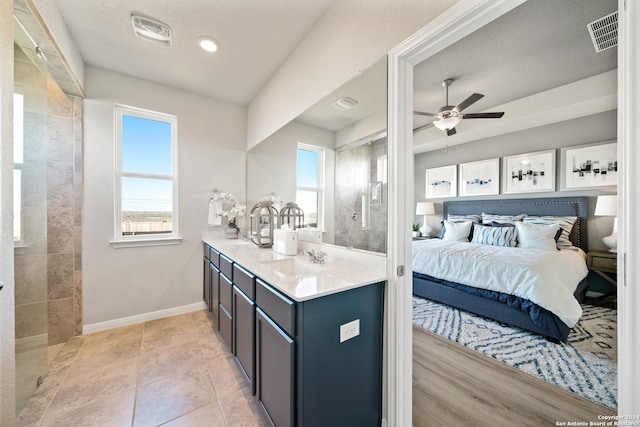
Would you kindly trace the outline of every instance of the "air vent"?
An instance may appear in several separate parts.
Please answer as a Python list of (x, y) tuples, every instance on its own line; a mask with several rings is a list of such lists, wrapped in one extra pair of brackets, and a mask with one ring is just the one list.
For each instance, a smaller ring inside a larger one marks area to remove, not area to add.
[(588, 24), (588, 29), (596, 52), (600, 52), (616, 46), (618, 41), (618, 13), (617, 11)]
[(136, 36), (145, 40), (167, 46), (171, 46), (171, 30), (169, 26), (161, 22), (151, 18), (135, 15), (131, 15), (131, 20)]
[(358, 102), (358, 101), (352, 98), (348, 97), (344, 97), (339, 99), (332, 103), (333, 107), (339, 110), (344, 111), (348, 110), (354, 107)]

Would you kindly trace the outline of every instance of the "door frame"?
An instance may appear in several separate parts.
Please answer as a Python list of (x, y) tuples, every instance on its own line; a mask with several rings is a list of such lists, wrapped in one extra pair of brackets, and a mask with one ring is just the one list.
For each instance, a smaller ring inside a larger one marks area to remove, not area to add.
[[(412, 260), (410, 231), (413, 220), (413, 202), (415, 185), (412, 125), (413, 93), (413, 67), (421, 62), (518, 6), (527, 0), (462, 0), (408, 39), (389, 52), (388, 129), (390, 187), (389, 192), (389, 245), (388, 268), (389, 275), (388, 312), (390, 323), (388, 340), (388, 424), (392, 426), (412, 425), (412, 331), (411, 314), (412, 280), (410, 269)], [(633, 53), (640, 51), (640, 39), (637, 25), (640, 21), (640, 4), (619, 0), (620, 15), (618, 73), (618, 157), (623, 173), (618, 187), (620, 224), (619, 231), (619, 251), (618, 278), (640, 277), (640, 253), (637, 249), (640, 238), (640, 227), (625, 222), (623, 218), (638, 218), (640, 214), (640, 197), (633, 194), (630, 186), (640, 181), (640, 169), (628, 167), (640, 163), (640, 149), (631, 142), (640, 140), (639, 131), (633, 120), (640, 112), (637, 102), (640, 97), (640, 86), (634, 76), (640, 75), (639, 57)], [(632, 308), (640, 306), (640, 289), (627, 286), (628, 280), (619, 280), (618, 296), (619, 300), (618, 356), (619, 414), (640, 414), (640, 369), (634, 366), (633, 361), (640, 360), (640, 330), (624, 326), (640, 324), (640, 311)]]

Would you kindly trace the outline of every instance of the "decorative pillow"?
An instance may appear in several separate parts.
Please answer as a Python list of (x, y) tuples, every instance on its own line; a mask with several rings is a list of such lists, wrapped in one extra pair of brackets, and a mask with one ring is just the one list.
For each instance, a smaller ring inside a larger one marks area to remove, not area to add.
[(489, 224), (488, 224), (489, 226), (494, 227), (515, 227), (515, 223), (502, 223), (494, 221), (493, 221)]
[(500, 225), (498, 226), (486, 226), (474, 227), (473, 236), (471, 243), (474, 243), (487, 245), (509, 247), (515, 247), (517, 244), (517, 230), (515, 226), (506, 226)]
[(444, 222), (444, 234), (441, 240), (450, 241), (459, 241), (468, 242), (471, 229), (472, 223), (471, 221), (453, 222), (446, 220)]
[(542, 225), (557, 224), (558, 227), (562, 229), (562, 232), (557, 241), (557, 245), (558, 249), (575, 249), (569, 237), (574, 225), (577, 220), (577, 216), (528, 216), (523, 221), (527, 223)]
[[(481, 219), (480, 215), (468, 215), (448, 214), (447, 219), (448, 220), (456, 223), (468, 221), (472, 221), (472, 227), (469, 234), (468, 238), (469, 242), (473, 236), (473, 225), (481, 223)], [(445, 232), (444, 221), (442, 221), (441, 224), (442, 226), (439, 237), (441, 240), (443, 237)]]
[(489, 224), (493, 222), (506, 223), (513, 224), (516, 222), (522, 221), (527, 215), (526, 214), (512, 215), (505, 215), (489, 214), (482, 212), (482, 224)]
[(529, 248), (546, 250), (551, 251), (557, 251), (555, 237), (558, 230), (558, 225), (554, 223), (545, 225), (541, 224), (536, 224), (524, 222), (516, 222), (516, 227), (518, 234), (518, 247), (523, 248)]
[(447, 220), (456, 222), (465, 221), (471, 221), (474, 223), (480, 223), (482, 222), (481, 217), (480, 215), (470, 214), (472, 215), (449, 214), (447, 216)]

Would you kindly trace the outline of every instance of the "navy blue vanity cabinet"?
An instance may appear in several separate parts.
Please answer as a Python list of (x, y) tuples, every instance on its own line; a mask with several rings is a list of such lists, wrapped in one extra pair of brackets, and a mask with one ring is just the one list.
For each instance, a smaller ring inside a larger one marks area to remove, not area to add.
[(249, 384), (252, 394), (255, 394), (255, 383), (254, 379), (255, 363), (255, 285), (256, 279), (254, 275), (234, 262), (233, 267), (233, 292), (232, 296), (233, 322), (233, 351), (236, 361)]
[[(382, 345), (384, 282), (377, 283), (301, 302), (294, 302), (258, 278), (256, 285), (256, 396), (264, 412), (276, 427), (291, 426), (380, 426), (382, 414)], [(341, 326), (357, 323), (358, 334), (341, 342)]]
[(211, 287), (210, 264), (210, 253), (211, 249), (210, 246), (203, 242), (203, 249), (204, 253), (203, 258), (203, 300), (206, 306), (208, 312), (212, 312)]
[(219, 274), (220, 274), (218, 269), (214, 263), (210, 261), (209, 266), (209, 271), (210, 293), (210, 302), (209, 309), (216, 323), (216, 328), (220, 329), (219, 328), (219, 280), (220, 282)]
[(222, 337), (227, 345), (229, 350), (233, 351), (233, 319), (232, 296), (232, 292), (233, 260), (220, 253), (219, 296), (219, 329)]
[(256, 397), (262, 409), (273, 424), (277, 427), (295, 426), (295, 341), (259, 308), (256, 308)]

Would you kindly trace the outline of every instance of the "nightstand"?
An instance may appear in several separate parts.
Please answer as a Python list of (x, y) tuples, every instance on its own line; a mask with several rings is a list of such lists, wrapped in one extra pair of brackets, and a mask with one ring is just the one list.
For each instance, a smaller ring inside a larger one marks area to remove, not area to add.
[[(589, 251), (587, 255), (587, 265), (589, 270), (605, 280), (609, 284), (617, 287), (617, 253), (594, 251)], [(609, 301), (616, 298), (615, 292), (613, 295), (606, 295), (598, 299), (598, 303)]]

